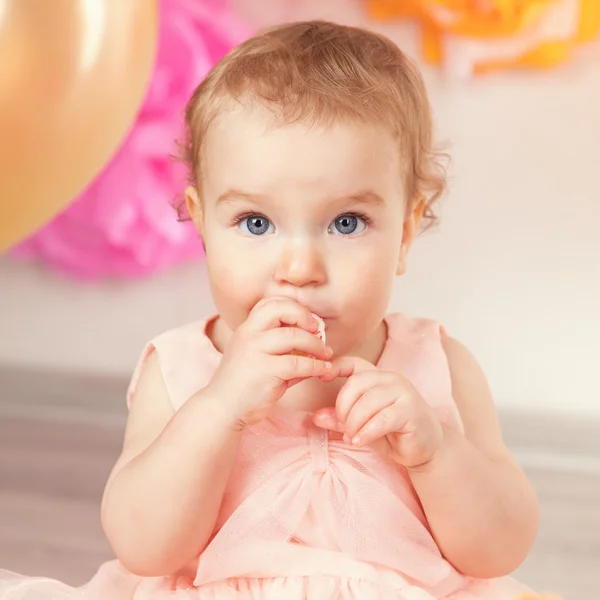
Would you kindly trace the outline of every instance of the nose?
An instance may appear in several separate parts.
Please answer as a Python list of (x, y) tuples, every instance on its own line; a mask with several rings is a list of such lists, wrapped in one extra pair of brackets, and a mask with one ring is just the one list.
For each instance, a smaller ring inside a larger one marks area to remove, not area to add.
[(302, 287), (310, 285), (320, 285), (325, 281), (326, 275), (325, 265), (322, 254), (318, 247), (313, 243), (307, 240), (301, 241), (296, 240), (287, 244), (282, 250), (278, 258), (275, 273), (276, 282), (281, 285), (289, 284), (298, 287)]

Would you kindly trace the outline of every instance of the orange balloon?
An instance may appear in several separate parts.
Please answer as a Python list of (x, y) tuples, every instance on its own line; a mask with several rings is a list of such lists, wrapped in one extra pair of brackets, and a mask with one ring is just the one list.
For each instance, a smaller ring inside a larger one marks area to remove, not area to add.
[(0, 253), (46, 223), (66, 206), (98, 173), (124, 138), (142, 102), (153, 67), (158, 36), (158, 7), (155, 0), (0, 0)]

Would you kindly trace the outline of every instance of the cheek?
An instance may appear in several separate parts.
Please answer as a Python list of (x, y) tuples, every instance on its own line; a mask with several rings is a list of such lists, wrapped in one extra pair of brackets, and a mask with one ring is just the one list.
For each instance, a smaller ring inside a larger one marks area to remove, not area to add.
[(396, 266), (396, 256), (391, 253), (371, 252), (365, 253), (361, 251), (354, 256), (346, 256), (340, 259), (340, 268), (331, 271), (335, 280), (331, 282), (338, 300), (340, 327), (339, 333), (345, 340), (342, 345), (356, 345), (376, 328), (387, 312), (393, 288)]
[(392, 287), (395, 275), (399, 251), (399, 246), (388, 244), (378, 244), (368, 248), (364, 246), (354, 249), (348, 248), (336, 258), (340, 265), (330, 271), (336, 280), (334, 287), (338, 288), (342, 298), (347, 298), (347, 304), (352, 305), (358, 301), (363, 302), (377, 303), (381, 300), (377, 297), (384, 295), (387, 302), (388, 292)]
[(356, 313), (358, 320), (363, 320), (362, 313), (378, 314), (386, 310), (391, 295), (394, 278), (395, 270), (391, 264), (382, 264), (379, 260), (377, 263), (368, 265), (358, 265), (345, 269), (338, 287), (343, 298), (348, 314)]
[(230, 326), (235, 327), (245, 320), (249, 311), (262, 296), (263, 286), (261, 276), (256, 267), (248, 263), (248, 257), (244, 260), (232, 245), (221, 245), (217, 248), (208, 241), (207, 246), (206, 262), (209, 280), (214, 302), (218, 311)]

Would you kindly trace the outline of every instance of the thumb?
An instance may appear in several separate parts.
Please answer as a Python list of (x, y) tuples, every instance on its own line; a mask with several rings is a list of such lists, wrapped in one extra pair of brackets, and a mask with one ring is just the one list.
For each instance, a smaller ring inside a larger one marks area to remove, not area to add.
[(328, 407), (317, 410), (313, 415), (313, 420), (314, 424), (321, 428), (342, 433), (344, 432), (344, 424), (337, 419), (335, 407)]

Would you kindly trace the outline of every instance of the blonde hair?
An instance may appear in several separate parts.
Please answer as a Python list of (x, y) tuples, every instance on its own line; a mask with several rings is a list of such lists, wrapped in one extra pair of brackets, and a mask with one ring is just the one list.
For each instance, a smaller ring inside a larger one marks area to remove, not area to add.
[[(327, 124), (343, 117), (381, 125), (391, 130), (399, 141), (406, 195), (413, 208), (420, 202), (425, 226), (431, 225), (436, 219), (433, 207), (445, 190), (446, 179), (441, 160), (444, 156), (433, 148), (432, 119), (426, 91), (419, 71), (400, 49), (386, 37), (363, 29), (319, 21), (282, 24), (247, 40), (225, 56), (199, 85), (188, 102), (185, 113), (186, 137), (182, 146), (182, 157), (188, 168), (190, 183), (198, 188), (203, 146), (209, 127), (230, 99), (258, 101), (275, 112), (283, 123), (299, 121)], [(182, 203), (177, 206), (180, 218), (189, 218)]]

